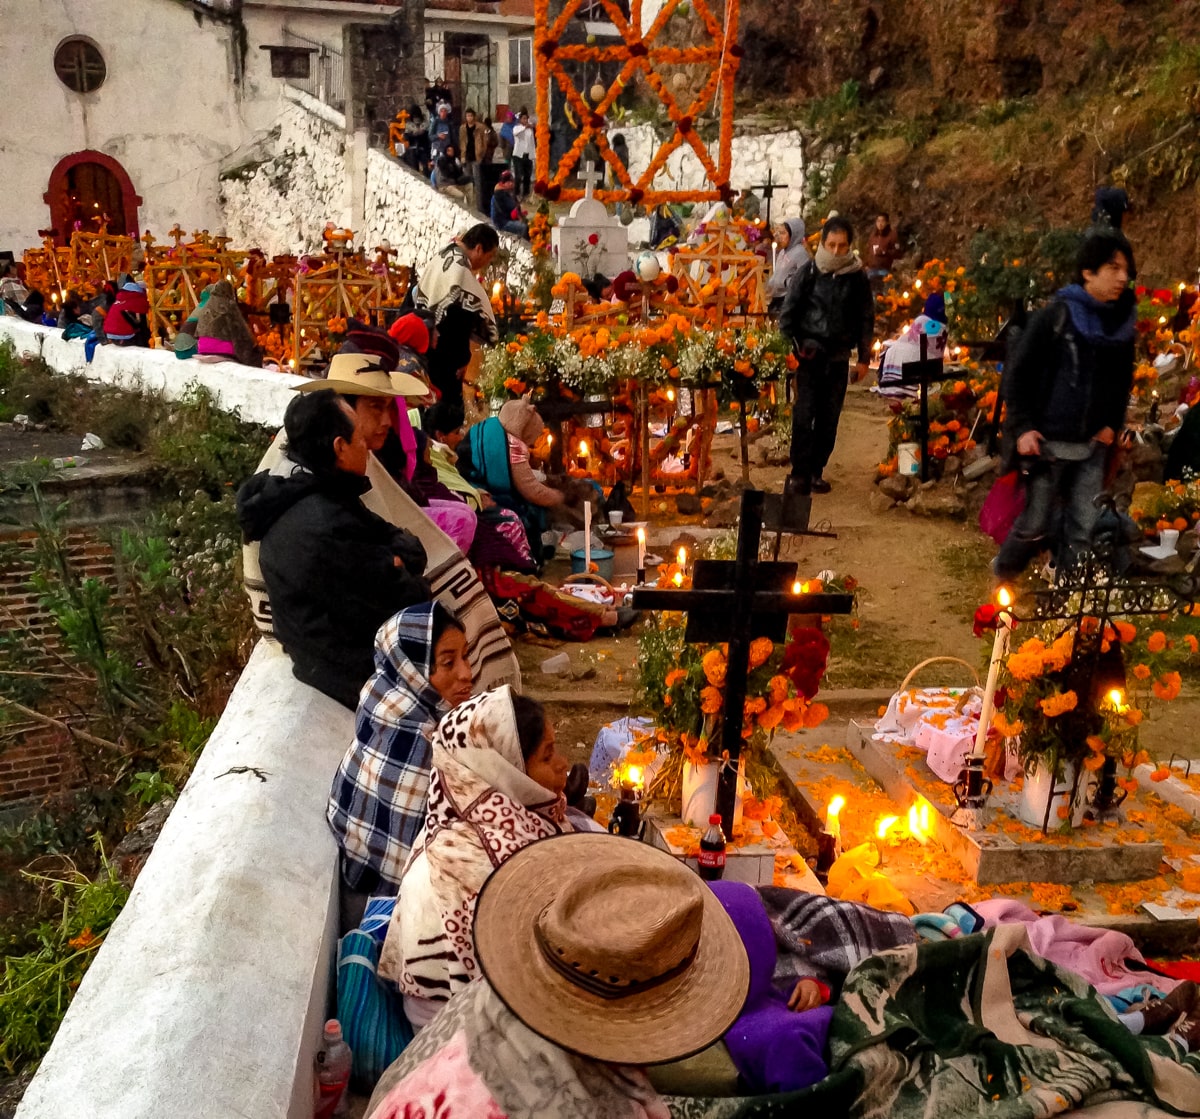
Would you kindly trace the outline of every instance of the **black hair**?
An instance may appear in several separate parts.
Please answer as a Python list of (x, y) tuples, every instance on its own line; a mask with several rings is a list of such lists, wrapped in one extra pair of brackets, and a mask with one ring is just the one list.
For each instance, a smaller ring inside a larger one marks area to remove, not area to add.
[(1116, 253), (1120, 252), (1125, 258), (1132, 279), (1134, 272), (1134, 266), (1132, 246), (1122, 233), (1106, 228), (1098, 228), (1089, 232), (1080, 247), (1076, 260), (1076, 282), (1080, 284), (1084, 282), (1083, 271), (1097, 272), (1105, 264), (1109, 262)]
[(446, 632), (451, 629), (456, 630), (465, 635), (465, 628), (461, 621), (446, 607), (439, 601), (435, 600), (433, 604), (432, 617), (432, 632), (431, 653)]
[(475, 116), (479, 116), (476, 111), (473, 107), (466, 107), (463, 111), (465, 116), (466, 113), (470, 113)]
[(820, 240), (823, 245), (830, 234), (839, 231), (845, 233), (849, 242), (853, 245), (854, 239), (854, 230), (849, 221), (839, 216), (835, 216), (828, 219), (821, 228)]
[(597, 272), (591, 277), (584, 281), (583, 285), (590, 297), (598, 301), (602, 300), (604, 290), (609, 287), (612, 281), (602, 274)]
[(523, 760), (528, 762), (534, 755), (540, 746), (545, 735), (547, 724), (545, 710), (541, 703), (528, 697), (513, 693), (512, 700), (519, 742)]
[(292, 461), (318, 475), (332, 473), (336, 468), (335, 440), (339, 437), (348, 441), (354, 436), (354, 421), (345, 413), (340, 396), (332, 389), (324, 389), (298, 395), (286, 408), (284, 426), (288, 441), (287, 452)]
[(499, 236), (495, 228), (486, 223), (478, 223), (466, 231), (462, 236), (462, 244), (469, 249), (480, 247), (486, 251), (493, 251), (499, 247)]

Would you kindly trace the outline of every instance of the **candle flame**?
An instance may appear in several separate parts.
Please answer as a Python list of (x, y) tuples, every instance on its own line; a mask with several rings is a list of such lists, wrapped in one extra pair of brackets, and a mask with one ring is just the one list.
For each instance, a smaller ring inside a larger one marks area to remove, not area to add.
[(492, 293), (493, 297), (499, 297), (502, 290), (502, 285), (500, 281), (496, 281), (493, 285), (492, 289)]
[(903, 299), (908, 300), (910, 297), (910, 291), (904, 291), (902, 297)]
[(1120, 711), (1124, 704), (1124, 694), (1122, 690), (1118, 688), (1114, 688), (1108, 694), (1109, 701), (1116, 710)]
[(1005, 586), (1001, 586), (996, 593), (996, 601), (1000, 607), (1006, 609), (1012, 605), (1013, 599), (1011, 591)]
[(919, 278), (914, 281), (914, 288), (919, 291), (922, 287), (922, 282)]
[(1166, 324), (1167, 320), (1166, 316), (1160, 316), (1158, 321), (1160, 325), (1162, 324)]
[(548, 445), (552, 446), (554, 441), (554, 437), (552, 433), (547, 433), (547, 439)]
[(677, 565), (682, 568), (682, 567), (686, 566), (687, 560), (687, 548), (681, 545), (677, 553)]
[(826, 816), (827, 822), (836, 821), (842, 809), (846, 803), (846, 798), (839, 794), (831, 798), (828, 804)]
[(927, 843), (930, 836), (929, 806), (927, 802), (922, 801), (919, 805), (915, 803), (910, 806), (907, 816), (907, 827), (911, 837), (923, 845)]
[(673, 388), (668, 388), (666, 392), (666, 397), (669, 402), (674, 402), (675, 398), (675, 392)]
[(799, 580), (793, 581), (792, 589), (792, 593), (796, 595), (803, 593), (803, 584)]
[(644, 777), (644, 773), (642, 767), (634, 765), (628, 765), (625, 770), (624, 780), (632, 784), (636, 787), (641, 787)]
[(677, 571), (672, 578), (672, 580), (676, 587), (681, 587), (684, 579), (683, 572)]
[(892, 828), (899, 822), (899, 817), (895, 815), (889, 815), (881, 817), (876, 826), (875, 833), (877, 839), (882, 840), (886, 838), (889, 831)]
[(579, 447), (579, 455), (586, 457), (589, 453), (587, 441), (585, 440), (580, 440)]
[(646, 537), (644, 528), (638, 527), (636, 534), (637, 539), (640, 544), (645, 543)]

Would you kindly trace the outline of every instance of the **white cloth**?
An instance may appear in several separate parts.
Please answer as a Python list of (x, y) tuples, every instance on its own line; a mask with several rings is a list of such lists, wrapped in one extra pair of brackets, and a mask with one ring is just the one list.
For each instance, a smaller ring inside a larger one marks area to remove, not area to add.
[(534, 160), (536, 154), (536, 128), (535, 124), (524, 125), (519, 122), (513, 127), (513, 157), (526, 157)]

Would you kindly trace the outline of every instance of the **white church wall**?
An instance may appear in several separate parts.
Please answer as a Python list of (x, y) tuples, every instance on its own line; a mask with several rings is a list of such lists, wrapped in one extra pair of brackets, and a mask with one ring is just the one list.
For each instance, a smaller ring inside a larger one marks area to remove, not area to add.
[[(765, 182), (768, 169), (773, 170), (773, 181), (787, 184), (787, 190), (777, 192), (773, 199), (772, 219), (801, 215), (804, 199), (805, 165), (802, 134), (794, 130), (780, 132), (734, 136), (731, 145), (731, 184), (735, 191)], [(652, 185), (661, 190), (702, 189), (706, 184), (703, 169), (694, 151), (684, 144), (672, 154)], [(650, 124), (639, 124), (626, 127), (614, 125), (607, 130), (609, 140), (620, 133), (628, 144), (630, 169), (635, 177), (645, 170), (661, 143)], [(715, 155), (715, 141), (707, 147)]]

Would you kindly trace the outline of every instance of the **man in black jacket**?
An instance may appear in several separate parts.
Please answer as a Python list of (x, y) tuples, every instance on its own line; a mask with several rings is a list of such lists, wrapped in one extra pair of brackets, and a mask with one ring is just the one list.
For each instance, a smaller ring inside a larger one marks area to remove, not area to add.
[(850, 349), (857, 348), (856, 382), (866, 375), (874, 329), (874, 299), (860, 259), (852, 252), (853, 230), (848, 221), (834, 216), (825, 223), (815, 258), (800, 267), (789, 283), (780, 317), (780, 330), (791, 339), (800, 364), (797, 373), (792, 425), (790, 490), (801, 493), (828, 493), (832, 487), (822, 476), (835, 444), (838, 425), (848, 383)]
[(1127, 240), (1116, 230), (1095, 230), (1084, 241), (1077, 259), (1077, 281), (1058, 292), (1051, 302), (1034, 316), (1019, 340), (1001, 388), (1006, 408), (1005, 435), (1017, 454), (1026, 479), (1026, 506), (1015, 522), (992, 566), (1001, 579), (1015, 578), (1041, 549), (1058, 545), (1060, 562), (1068, 562), (1089, 548), (1098, 511), (1094, 501), (1102, 491), (1107, 460), (1124, 420), (1133, 378), (1136, 300), (1129, 286), (1133, 255)]
[(373, 671), (374, 635), (385, 620), (404, 607), (431, 599), (430, 585), (423, 579), (427, 554), (417, 538), (365, 509), (360, 498), (369, 488), (366, 473), (369, 450), (352, 408), (330, 388), (298, 396), (288, 407), (284, 421), (289, 459), (299, 468), (287, 476), (263, 472), (246, 481), (238, 494), (239, 519), (247, 542), (261, 540), (260, 563), (268, 592), (275, 634), (293, 661), (294, 676), (355, 710), (361, 688)]

